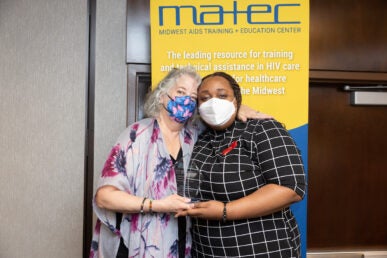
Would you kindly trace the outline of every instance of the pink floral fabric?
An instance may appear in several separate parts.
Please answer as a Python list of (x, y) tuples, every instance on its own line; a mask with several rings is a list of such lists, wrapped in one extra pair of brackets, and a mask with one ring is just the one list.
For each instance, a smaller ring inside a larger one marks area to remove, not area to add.
[[(122, 133), (117, 142), (113, 147), (105, 163), (100, 179), (99, 186), (110, 185), (114, 186), (133, 195), (155, 199), (161, 199), (177, 192), (175, 174), (169, 154), (163, 140), (157, 121), (153, 119), (144, 119), (130, 126)], [(129, 251), (129, 257), (178, 257), (178, 247), (177, 243), (178, 233), (178, 223), (172, 214), (123, 214), (122, 221), (116, 221), (116, 214), (108, 210), (99, 208), (94, 204), (94, 210), (98, 218), (93, 236), (90, 257), (99, 257), (112, 258), (116, 257), (121, 235)], [(180, 139), (182, 146), (184, 165), (186, 171), (193, 146), (197, 138), (199, 128), (188, 122), (180, 134)], [(186, 257), (189, 257), (191, 245), (191, 237), (189, 232), (190, 224), (188, 220), (187, 225)], [(120, 230), (117, 229), (117, 223), (120, 223)]]

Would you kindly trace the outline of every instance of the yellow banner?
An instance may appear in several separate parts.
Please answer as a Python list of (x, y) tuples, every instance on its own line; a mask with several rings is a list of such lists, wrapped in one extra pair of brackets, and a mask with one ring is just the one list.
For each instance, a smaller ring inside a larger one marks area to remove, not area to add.
[(217, 71), (223, 71), (229, 73), (238, 81), (242, 88), (243, 102), (251, 107), (272, 115), (291, 129), (307, 124), (308, 116), (309, 27), (309, 6), (308, 1), (273, 0), (238, 1), (224, 0), (219, 1), (197, 0), (151, 0), (151, 22), (152, 78), (153, 82), (159, 81), (171, 68), (190, 64), (195, 67), (202, 76)]
[[(242, 87), (243, 103), (251, 107), (272, 115), (287, 127), (301, 151), (306, 173), (307, 173), (308, 109), (309, 33), (309, 0), (216, 0), (151, 0), (151, 34), (152, 78), (153, 82), (157, 82), (172, 68), (182, 66), (193, 65), (202, 76), (217, 71), (222, 71), (231, 74)], [(307, 198), (291, 207), (297, 219), (301, 233), (301, 247), (302, 257), (306, 258), (307, 242)]]

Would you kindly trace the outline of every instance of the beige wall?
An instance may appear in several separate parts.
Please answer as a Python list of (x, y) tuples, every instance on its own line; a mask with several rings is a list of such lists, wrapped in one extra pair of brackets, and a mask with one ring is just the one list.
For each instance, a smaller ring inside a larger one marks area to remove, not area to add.
[[(88, 0), (0, 0), (0, 177), (0, 216), (1, 220), (0, 241), (0, 257), (13, 258), (27, 257), (56, 258), (82, 257), (83, 239), (85, 126), (86, 120), (86, 101), (88, 69), (87, 59), (88, 53)], [(126, 65), (125, 60), (126, 36), (126, 0), (97, 0), (95, 51), (95, 151), (94, 155), (95, 181), (98, 179), (102, 166), (111, 146), (126, 125)]]
[(85, 124), (85, 93), (87, 82), (87, 1), (71, 0), (64, 1), (58, 0), (0, 0), (0, 54), (1, 58), (0, 75), (0, 184), (0, 215), (1, 219), (0, 242), (0, 257), (8, 258), (33, 257), (82, 257), (84, 160)]
[[(88, 24), (87, 1), (71, 0), (0, 0), (0, 7), (0, 156), (0, 214), (2, 227), (0, 231), (0, 257), (64, 257), (82, 257), (83, 229), (84, 151), (85, 135), (88, 39)], [(107, 150), (125, 123), (125, 96), (126, 79), (124, 50), (125, 6), (126, 1), (111, 1), (99, 1), (97, 24), (96, 53), (96, 104), (96, 165), (98, 172)]]
[(120, 134), (126, 126), (127, 89), (126, 50), (126, 0), (107, 0), (97, 1), (96, 16), (96, 28), (95, 93), (95, 128), (94, 133), (95, 137), (94, 142), (94, 182), (97, 183), (105, 161), (110, 150)]
[[(105, 161), (110, 150), (120, 134), (126, 126), (127, 90), (126, 42), (126, 0), (107, 0), (97, 1), (96, 8), (96, 31), (95, 46), (96, 50), (95, 57), (95, 114), (94, 145), (94, 186), (93, 193), (95, 192), (97, 183)], [(93, 229), (95, 224), (95, 215), (93, 212)]]

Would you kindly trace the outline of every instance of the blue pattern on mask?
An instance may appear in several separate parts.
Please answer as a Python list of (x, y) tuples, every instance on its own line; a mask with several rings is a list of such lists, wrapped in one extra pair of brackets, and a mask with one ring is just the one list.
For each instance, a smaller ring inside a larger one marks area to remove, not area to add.
[(173, 99), (172, 98), (168, 96), (170, 99), (166, 108), (166, 109), (169, 113), (170, 116), (177, 122), (182, 123), (186, 122), (189, 118), (191, 118), (195, 110), (196, 106), (196, 101), (194, 100), (189, 96), (178, 96)]

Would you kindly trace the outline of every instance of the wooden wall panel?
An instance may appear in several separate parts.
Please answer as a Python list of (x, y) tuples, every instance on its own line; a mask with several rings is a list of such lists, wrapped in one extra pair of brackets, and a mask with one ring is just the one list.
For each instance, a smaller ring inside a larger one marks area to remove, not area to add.
[(150, 0), (127, 0), (127, 32), (126, 30), (127, 37), (126, 62), (129, 63), (146, 64), (150, 64), (151, 60), (151, 56), (150, 27)]
[(383, 0), (370, 0), (366, 1), (362, 0), (310, 0), (310, 69), (320, 70), (357, 71), (387, 72), (387, 35), (386, 31), (387, 23), (386, 15), (387, 5), (387, 1)]
[(349, 93), (342, 91), (342, 85), (311, 85), (310, 89), (309, 145), (309, 184), (308, 207), (308, 250), (320, 249), (370, 249), (387, 248), (387, 203), (384, 199), (387, 195), (387, 179), (386, 175), (387, 161), (387, 137), (385, 133), (387, 126), (387, 106), (350, 106), (349, 101)]

